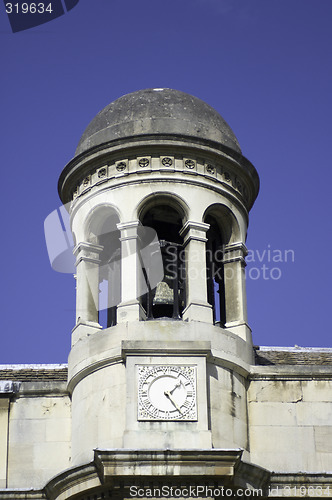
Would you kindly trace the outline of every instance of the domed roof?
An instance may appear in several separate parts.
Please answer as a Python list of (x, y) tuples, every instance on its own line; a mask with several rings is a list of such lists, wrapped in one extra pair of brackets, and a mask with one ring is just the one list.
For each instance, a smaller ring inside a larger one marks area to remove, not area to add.
[(75, 154), (78, 155), (91, 148), (118, 139), (135, 136), (163, 134), (186, 136), (215, 141), (236, 151), (242, 153), (239, 144), (232, 130), (219, 113), (203, 101), (186, 93), (177, 90), (156, 88), (137, 91), (123, 96), (106, 106), (90, 123), (82, 135)]

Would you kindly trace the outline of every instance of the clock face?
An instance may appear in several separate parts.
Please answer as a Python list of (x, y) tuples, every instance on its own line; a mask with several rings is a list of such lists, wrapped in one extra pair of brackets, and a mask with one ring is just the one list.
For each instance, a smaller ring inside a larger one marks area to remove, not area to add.
[(152, 365), (142, 365), (138, 367), (138, 420), (176, 420), (197, 421), (196, 393), (196, 366)]

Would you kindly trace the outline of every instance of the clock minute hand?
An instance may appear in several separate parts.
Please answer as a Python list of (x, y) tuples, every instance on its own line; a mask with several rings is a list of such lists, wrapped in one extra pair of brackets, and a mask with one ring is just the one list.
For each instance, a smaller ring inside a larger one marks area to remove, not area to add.
[(181, 415), (182, 413), (182, 412), (180, 408), (174, 400), (171, 395), (171, 391), (164, 391), (165, 396), (169, 399), (174, 406), (180, 413)]

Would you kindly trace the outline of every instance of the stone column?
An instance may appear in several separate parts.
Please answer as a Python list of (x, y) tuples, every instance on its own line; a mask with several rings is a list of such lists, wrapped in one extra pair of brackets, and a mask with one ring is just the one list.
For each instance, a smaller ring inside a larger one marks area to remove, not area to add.
[(76, 325), (73, 331), (83, 325), (85, 330), (96, 329), (100, 329), (101, 327), (98, 322), (99, 288), (99, 265), (100, 263), (99, 256), (104, 247), (86, 242), (81, 242), (74, 248), (73, 252), (76, 257), (76, 277), (77, 281), (76, 288)]
[(225, 327), (247, 341), (251, 341), (251, 331), (247, 323), (247, 306), (246, 295), (245, 272), (245, 257), (248, 253), (245, 245), (242, 242), (224, 245), (224, 256), (223, 260), (224, 266), (225, 308), (226, 306), (226, 322)]
[(138, 231), (141, 224), (139, 220), (116, 224), (121, 233), (120, 242), (121, 240), (121, 302), (118, 306), (117, 311), (117, 323), (122, 323), (130, 321), (138, 321), (146, 318), (144, 311), (138, 299), (140, 294), (141, 284), (144, 279), (139, 257), (139, 236)]
[(206, 259), (206, 233), (210, 227), (209, 224), (191, 221), (187, 221), (179, 233), (184, 239), (186, 279), (186, 306), (183, 312), (183, 320), (192, 320), (206, 322), (212, 324), (213, 320), (212, 306), (207, 301), (207, 282)]

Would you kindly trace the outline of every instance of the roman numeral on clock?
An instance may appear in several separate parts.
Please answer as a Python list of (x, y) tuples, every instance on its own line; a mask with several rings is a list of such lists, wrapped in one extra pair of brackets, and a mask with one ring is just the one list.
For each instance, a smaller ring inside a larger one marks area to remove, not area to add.
[(156, 408), (151, 409), (153, 410), (149, 410), (150, 414), (155, 418), (159, 417), (159, 410)]

